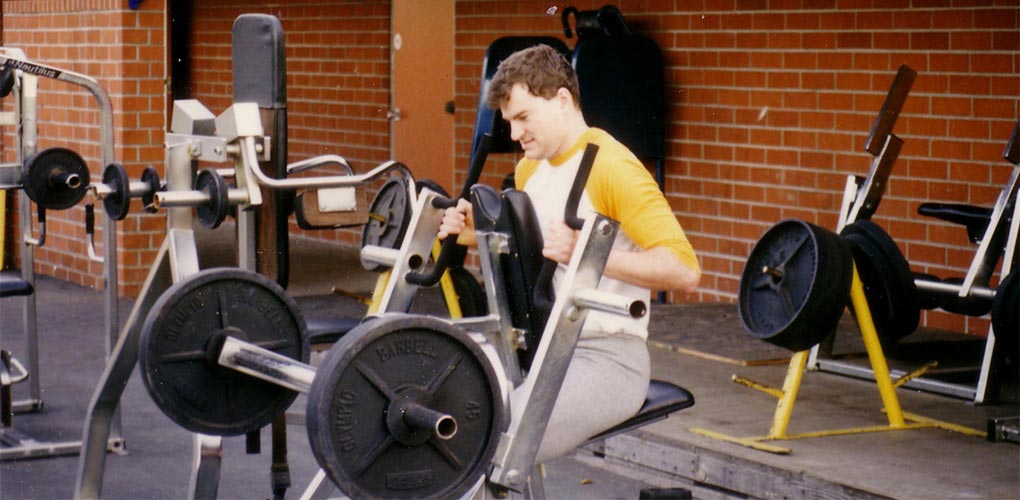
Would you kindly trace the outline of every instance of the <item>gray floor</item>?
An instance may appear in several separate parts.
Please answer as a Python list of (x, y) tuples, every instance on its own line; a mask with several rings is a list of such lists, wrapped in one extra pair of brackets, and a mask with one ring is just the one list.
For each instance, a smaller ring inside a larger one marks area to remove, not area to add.
[[(546, 485), (549, 498), (637, 498), (639, 490), (650, 485), (689, 487), (697, 498), (1020, 498), (1020, 446), (938, 429), (908, 430), (774, 442), (794, 450), (786, 456), (766, 453), (691, 433), (692, 426), (738, 436), (758, 436), (768, 433), (776, 406), (776, 399), (729, 381), (734, 373), (774, 386), (782, 385), (787, 365), (767, 363), (790, 354), (743, 336), (733, 305), (694, 304), (653, 306), (651, 347), (654, 377), (676, 382), (694, 392), (698, 404), (668, 419), (549, 464)], [(103, 366), (101, 292), (42, 277), (38, 296), (43, 362), (41, 380), (46, 411), (15, 416), (15, 428), (40, 440), (79, 440), (86, 406)], [(191, 436), (171, 423), (151, 402), (135, 372), (124, 393), (122, 423), (128, 454), (108, 456), (103, 492), (105, 498), (184, 498), (191, 451)], [(808, 372), (804, 377), (791, 420), (790, 433), (882, 425), (887, 421), (874, 383), (826, 373)], [(295, 259), (291, 291), (308, 310), (344, 310), (355, 314), (365, 306), (338, 294), (327, 295), (335, 288), (367, 295), (375, 278), (359, 269), (350, 250), (297, 240), (291, 248)], [(0, 496), (4, 498), (68, 498), (72, 495), (77, 456), (0, 463)], [(1014, 384), (1010, 384), (1000, 403), (977, 406), (959, 399), (902, 388), (895, 392), (905, 411), (983, 430), (989, 417), (1020, 415)], [(226, 439), (219, 498), (269, 498), (269, 435), (265, 435), (262, 455), (246, 455), (241, 438)], [(303, 426), (290, 425), (289, 442), (293, 484), (287, 498), (296, 498), (317, 467), (309, 450)], [(18, 301), (0, 301), (0, 321), (5, 348), (22, 354)], [(733, 359), (764, 361), (761, 366), (737, 366)], [(131, 303), (124, 301), (120, 309), (125, 316)], [(212, 257), (205, 265), (219, 263)]]

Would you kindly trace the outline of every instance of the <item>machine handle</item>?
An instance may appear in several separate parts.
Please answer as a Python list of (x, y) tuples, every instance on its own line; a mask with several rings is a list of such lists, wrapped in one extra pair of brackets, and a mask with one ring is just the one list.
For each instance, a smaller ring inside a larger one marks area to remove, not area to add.
[[(456, 206), (459, 199), (468, 197), (470, 188), (478, 182), (484, 164), (491, 149), (493, 138), (491, 133), (486, 133), (480, 140), (468, 172), (467, 177), (459, 195), (455, 198), (449, 198), (438, 196), (431, 201), (434, 208), (443, 209)], [(404, 277), (408, 283), (420, 286), (431, 286), (436, 284), (447, 270), (449, 262), (457, 244), (455, 237), (448, 237), (442, 244), (440, 251), (431, 270), (427, 273), (409, 273)]]

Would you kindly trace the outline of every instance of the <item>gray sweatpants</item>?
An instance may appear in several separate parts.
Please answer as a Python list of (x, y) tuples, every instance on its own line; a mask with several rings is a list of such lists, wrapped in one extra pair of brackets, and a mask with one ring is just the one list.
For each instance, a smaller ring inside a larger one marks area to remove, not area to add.
[(593, 436), (633, 416), (640, 408), (646, 398), (650, 375), (650, 363), (646, 342), (641, 338), (631, 335), (593, 335), (586, 331), (579, 340), (555, 405), (536, 459), (536, 464), (565, 455)]

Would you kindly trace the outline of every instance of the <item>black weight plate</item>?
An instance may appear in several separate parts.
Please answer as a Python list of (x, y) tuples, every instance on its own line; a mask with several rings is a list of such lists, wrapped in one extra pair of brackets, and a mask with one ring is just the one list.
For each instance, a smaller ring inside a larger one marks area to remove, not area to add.
[(449, 198), (449, 193), (440, 185), (435, 181), (431, 179), (419, 179), (415, 181), (415, 188), (417, 193), (421, 193), (422, 189), (427, 188), (441, 195), (441, 196)]
[(103, 206), (106, 213), (112, 218), (119, 221), (124, 219), (128, 213), (130, 206), (130, 181), (126, 169), (122, 164), (116, 163), (111, 163), (104, 170), (101, 181), (113, 191), (103, 198)]
[(203, 226), (214, 230), (225, 220), (230, 206), (228, 200), (228, 185), (224, 178), (213, 169), (204, 169), (198, 173), (195, 184), (195, 189), (209, 194), (209, 202), (196, 206), (196, 215)]
[(7, 97), (13, 89), (15, 82), (15, 76), (12, 68), (5, 66), (0, 69), (0, 97)]
[[(410, 221), (411, 213), (411, 208), (408, 197), (408, 184), (403, 178), (396, 178), (385, 183), (377, 194), (369, 208), (369, 219), (363, 228), (362, 241), (362, 247), (369, 246), (379, 246), (387, 248), (399, 248)], [(377, 266), (370, 271), (379, 271), (383, 266)]]
[(738, 309), (745, 328), (754, 337), (794, 351), (806, 350), (832, 333), (848, 302), (852, 275), (852, 255), (849, 246), (834, 232), (803, 221), (785, 220), (776, 224), (765, 233), (752, 250), (742, 274), (739, 290)]
[[(409, 315), (389, 315), (360, 325), (343, 337), (328, 352), (320, 365), (308, 396), (306, 428), (315, 456), (330, 478), (351, 498), (459, 498), (478, 482), (487, 470), (507, 420), (502, 385), (490, 357), (473, 339), (460, 329), (434, 318)], [(457, 433), (447, 441), (434, 438), (410, 442), (392, 429), (387, 419), (393, 401), (414, 396), (424, 407), (452, 416), (456, 421)]]
[[(982, 297), (971, 295), (965, 297), (961, 297), (955, 293), (941, 293), (934, 296), (939, 307), (946, 311), (956, 314), (978, 317), (983, 316), (989, 313), (993, 306), (993, 300)], [(949, 277), (942, 280), (946, 284), (959, 286), (963, 284), (965, 280), (961, 277)]]
[(1020, 321), (1017, 316), (1020, 312), (1020, 286), (1018, 276), (1018, 271), (1015, 267), (1000, 283), (995, 295), (991, 311), (993, 330), (996, 337), (996, 342), (1002, 346), (1000, 351), (1008, 354), (1012, 359), (1016, 359), (1020, 345)]
[(840, 233), (850, 244), (859, 276), (861, 280), (878, 337), (886, 342), (894, 342), (916, 331), (920, 320), (920, 307), (919, 296), (909, 264), (894, 241), (880, 226), (869, 220), (860, 220), (845, 227)]
[(67, 209), (75, 205), (85, 197), (90, 181), (90, 173), (87, 165), (80, 155), (70, 149), (55, 147), (37, 152), (26, 159), (23, 168), (23, 188), (32, 201), (49, 210), (58, 210)]
[(157, 170), (153, 167), (149, 166), (144, 169), (140, 180), (148, 185), (147, 191), (142, 195), (141, 199), (145, 210), (150, 213), (155, 213), (159, 210), (154, 205), (154, 195), (162, 189), (161, 181)]
[(921, 309), (930, 310), (938, 308), (938, 305), (935, 292), (923, 290), (916, 287), (917, 280), (929, 282), (939, 282), (942, 280), (935, 275), (924, 273), (913, 273), (913, 277), (915, 284), (915, 289), (917, 289), (918, 304)]
[(202, 271), (168, 288), (156, 301), (146, 316), (142, 329), (139, 360), (144, 385), (159, 408), (177, 424), (193, 432), (225, 436), (239, 435), (262, 428), (287, 409), (297, 396), (295, 392), (220, 366), (216, 360), (224, 336), (229, 335), (305, 363), (308, 358), (307, 327), (294, 302), (276, 283), (260, 275), (231, 268), (215, 268)]
[(488, 315), (488, 303), (485, 289), (474, 276), (471, 272), (461, 267), (457, 268), (449, 268), (448, 270), (453, 286), (458, 298), (458, 303), (463, 317), (473, 317)]

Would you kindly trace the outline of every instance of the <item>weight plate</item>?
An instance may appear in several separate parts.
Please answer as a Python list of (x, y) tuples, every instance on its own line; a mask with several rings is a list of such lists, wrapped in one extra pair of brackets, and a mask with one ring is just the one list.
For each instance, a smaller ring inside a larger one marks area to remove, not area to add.
[(1002, 346), (1000, 350), (1015, 360), (1018, 355), (1018, 348), (1020, 348), (1020, 321), (1017, 316), (1020, 312), (1020, 285), (1018, 285), (1018, 271), (1015, 267), (1000, 283), (996, 291), (991, 311), (993, 327), (997, 342)]
[(297, 360), (307, 363), (309, 348), (306, 343), (307, 327), (294, 302), (276, 283), (260, 275), (231, 268), (214, 268), (202, 271), (168, 288), (156, 301), (145, 318), (140, 341), (140, 367), (145, 386), (158, 407), (177, 424), (193, 432), (225, 436), (239, 435), (262, 428), (287, 409), (297, 396), (295, 392), (220, 366), (217, 360), (223, 339), (232, 336)]
[(754, 337), (794, 351), (806, 350), (816, 344), (833, 332), (849, 300), (849, 292), (852, 280), (852, 255), (848, 244), (833, 232), (803, 221), (785, 220), (776, 224), (765, 233), (752, 250), (742, 274), (739, 288), (738, 307), (744, 327)]
[[(961, 297), (955, 293), (941, 293), (934, 296), (939, 307), (946, 311), (956, 314), (978, 317), (983, 316), (989, 313), (993, 306), (993, 301), (986, 298), (972, 295), (965, 297)], [(949, 277), (942, 280), (946, 284), (959, 286), (963, 284), (965, 280), (961, 277)]]
[[(494, 367), (499, 361), (465, 332), (438, 319), (424, 316), (388, 315), (358, 326), (333, 346), (325, 356), (309, 393), (306, 428), (316, 459), (329, 476), (350, 498), (460, 498), (485, 474), (507, 422), (504, 386)], [(410, 402), (454, 418), (457, 433), (444, 440), (421, 429), (407, 428), (407, 417), (398, 418)]]
[(474, 276), (471, 272), (461, 267), (447, 269), (456, 293), (461, 311), (462, 317), (476, 317), (488, 314), (488, 303), (485, 289)]
[(26, 159), (23, 168), (23, 188), (30, 199), (46, 209), (53, 210), (67, 209), (75, 205), (85, 197), (90, 180), (90, 173), (87, 165), (80, 155), (70, 149), (56, 147), (45, 149), (34, 154)]
[(112, 218), (119, 221), (124, 219), (128, 213), (130, 206), (130, 181), (126, 169), (122, 164), (116, 163), (111, 163), (104, 170), (101, 181), (113, 191), (103, 198), (103, 206), (106, 213)]
[(228, 186), (224, 178), (213, 169), (204, 169), (198, 173), (195, 184), (195, 190), (207, 193), (209, 197), (209, 202), (196, 206), (196, 214), (202, 226), (212, 229), (217, 228), (225, 219), (229, 210), (228, 193)]
[(0, 69), (0, 97), (5, 97), (9, 95), (13, 89), (15, 82), (15, 76), (12, 68), (5, 66)]
[(917, 298), (918, 304), (921, 309), (930, 310), (938, 308), (936, 296), (934, 292), (924, 290), (916, 286), (917, 279), (928, 282), (941, 282), (940, 278), (934, 275), (925, 273), (913, 273), (913, 277), (915, 284), (915, 288), (917, 291)]
[(894, 342), (912, 333), (917, 329), (920, 319), (920, 309), (919, 296), (909, 264), (894, 241), (880, 226), (869, 220), (861, 220), (845, 226), (841, 233), (850, 245), (877, 333), (884, 342)]
[[(408, 186), (406, 180), (402, 178), (395, 178), (384, 184), (369, 207), (369, 219), (363, 228), (362, 241), (362, 246), (380, 246), (388, 248), (399, 248), (410, 221), (411, 211), (408, 194)], [(369, 271), (379, 271), (384, 266), (376, 266)]]
[(154, 205), (154, 195), (161, 190), (162, 186), (158, 171), (153, 167), (149, 166), (144, 169), (140, 180), (148, 185), (147, 191), (143, 194), (141, 198), (145, 211), (151, 213), (155, 213), (159, 210)]

